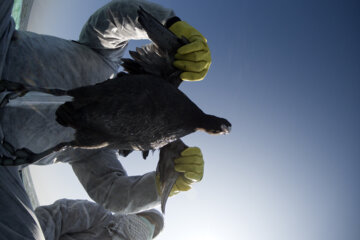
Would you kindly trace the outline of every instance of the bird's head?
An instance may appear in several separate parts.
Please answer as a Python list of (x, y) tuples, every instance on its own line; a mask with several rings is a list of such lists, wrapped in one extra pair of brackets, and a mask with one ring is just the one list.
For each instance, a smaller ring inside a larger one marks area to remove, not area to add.
[(202, 122), (202, 126), (201, 126), (195, 129), (197, 130), (201, 130), (213, 135), (220, 135), (229, 134), (231, 130), (231, 124), (228, 120), (211, 115), (205, 115), (205, 116)]

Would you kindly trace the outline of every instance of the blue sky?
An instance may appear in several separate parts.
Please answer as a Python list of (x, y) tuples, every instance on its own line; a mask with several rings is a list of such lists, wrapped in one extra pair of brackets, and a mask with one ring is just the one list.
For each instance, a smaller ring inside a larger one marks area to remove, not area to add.
[[(359, 1), (321, 0), (310, 1), (272, 0), (177, 1), (173, 0), (164, 1), (156, 0), (164, 6), (174, 9), (178, 16), (195, 27), (206, 36), (212, 53), (213, 63), (205, 80), (197, 83), (184, 83), (180, 88), (206, 112), (228, 118), (233, 125), (232, 134), (225, 136), (212, 136), (197, 132), (183, 139), (188, 145), (201, 147), (205, 160), (205, 175), (203, 181), (195, 185), (192, 190), (170, 199), (167, 206), (166, 227), (159, 239), (186, 239), (301, 240), (306, 239), (317, 240), (360, 239), (360, 173), (360, 5)], [(93, 12), (108, 1), (90, 0), (86, 1), (74, 0), (53, 1), (35, 0), (29, 27), (31, 31), (76, 40), (84, 23)], [(41, 204), (49, 204), (59, 198), (88, 198), (68, 165), (58, 164), (54, 166), (33, 167), (32, 172)], [(158, 155), (143, 162), (140, 153), (134, 153), (122, 162), (130, 174), (141, 174), (155, 169)]]

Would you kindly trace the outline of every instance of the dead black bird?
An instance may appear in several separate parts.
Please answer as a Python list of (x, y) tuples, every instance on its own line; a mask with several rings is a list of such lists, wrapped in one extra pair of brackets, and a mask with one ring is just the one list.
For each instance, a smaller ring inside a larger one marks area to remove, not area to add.
[[(146, 151), (158, 149), (173, 141), (198, 130), (203, 130), (211, 134), (225, 134), (230, 131), (231, 125), (226, 119), (206, 114), (183, 93), (177, 88), (182, 81), (179, 77), (181, 72), (172, 66), (173, 57), (177, 49), (186, 43), (185, 39), (178, 38), (148, 13), (140, 8), (139, 13), (139, 22), (144, 27), (153, 43), (130, 53), (133, 59), (124, 59), (123, 67), (128, 73), (120, 72), (117, 77), (95, 85), (82, 87), (66, 91), (58, 89), (46, 89), (29, 86), (2, 80), (1, 84), (3, 88), (10, 90), (21, 95), (29, 91), (39, 91), (57, 95), (67, 95), (73, 97), (72, 101), (63, 104), (56, 110), (57, 122), (64, 126), (74, 128), (76, 132), (73, 141), (61, 143), (42, 153), (38, 153), (26, 160), (27, 164), (35, 161), (46, 154), (56, 151), (64, 147), (95, 148), (107, 147), (117, 149), (125, 155), (133, 150), (144, 151), (144, 156), (148, 155)], [(7, 161), (8, 165), (17, 165), (16, 161)], [(24, 163), (23, 158), (20, 164)]]

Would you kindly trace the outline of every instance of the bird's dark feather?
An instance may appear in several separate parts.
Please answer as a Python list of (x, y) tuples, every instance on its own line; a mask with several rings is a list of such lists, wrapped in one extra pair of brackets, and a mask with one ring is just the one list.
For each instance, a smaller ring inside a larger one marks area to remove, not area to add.
[[(202, 118), (203, 113), (188, 97), (175, 87), (162, 79), (154, 76), (144, 75), (122, 75), (119, 77), (91, 87), (84, 87), (68, 91), (68, 95), (73, 96), (73, 101), (63, 104), (56, 112), (59, 123), (64, 125), (64, 119), (71, 119), (65, 124), (77, 129), (76, 142), (79, 147), (90, 147), (103, 144), (103, 140), (106, 139), (112, 147), (125, 150), (130, 150), (134, 149), (143, 150), (156, 149), (172, 141), (195, 131), (196, 124)], [(96, 136), (101, 135), (103, 136), (96, 142), (97, 137), (93, 137), (91, 133), (93, 129)], [(85, 94), (94, 93), (92, 97), (86, 95), (83, 97), (84, 92)]]
[(123, 65), (124, 70), (131, 74), (142, 74), (146, 73), (154, 76), (158, 76), (177, 87), (179, 86), (182, 81), (180, 78), (181, 71), (177, 69), (173, 66), (174, 57), (177, 49), (186, 44), (188, 40), (184, 38), (179, 38), (148, 13), (144, 10), (141, 7), (138, 12), (139, 16), (139, 22), (146, 31), (149, 37), (154, 42), (136, 49), (136, 52), (130, 51), (130, 56), (134, 59), (123, 59)]

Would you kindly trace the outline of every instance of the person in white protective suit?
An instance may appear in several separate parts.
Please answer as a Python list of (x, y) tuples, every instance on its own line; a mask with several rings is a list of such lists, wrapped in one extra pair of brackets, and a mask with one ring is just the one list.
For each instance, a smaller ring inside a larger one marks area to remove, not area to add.
[(36, 207), (35, 212), (46, 240), (80, 240), (84, 239), (103, 240), (120, 240), (124, 239), (149, 240), (154, 238), (162, 231), (164, 224), (164, 219), (161, 213), (154, 209), (140, 212), (136, 214), (114, 214), (104, 208), (98, 204), (84, 200), (77, 200), (61, 199), (50, 205)]
[[(113, 0), (94, 13), (83, 27), (78, 41), (70, 41), (55, 37), (23, 31), (15, 31), (14, 22), (10, 15), (13, 4), (13, 0), (1, 0), (0, 5), (0, 73), (1, 79), (43, 87), (68, 89), (101, 82), (116, 75), (121, 62), (121, 58), (129, 41), (135, 39), (147, 39), (147, 35), (137, 21), (137, 11), (140, 6), (150, 13), (177, 35), (186, 37), (190, 43), (178, 49), (173, 65), (183, 71), (181, 75), (182, 80), (196, 81), (204, 78), (211, 63), (210, 52), (205, 38), (195, 29), (175, 16), (174, 11), (144, 0)], [(105, 149), (75, 149), (54, 153), (40, 160), (37, 164), (49, 164), (59, 162), (69, 162), (79, 180), (91, 198), (108, 210), (115, 212), (129, 213), (138, 212), (159, 205), (160, 199), (157, 189), (156, 173), (152, 172), (139, 176), (127, 176), (126, 172), (119, 161), (120, 157), (116, 150)], [(10, 101), (0, 112), (0, 133), (1, 143), (5, 140), (17, 149), (25, 147), (34, 152), (40, 152), (69, 137), (72, 133), (58, 125), (54, 126), (54, 119), (50, 119), (57, 107), (67, 99), (58, 98), (54, 99), (47, 96), (30, 94)], [(0, 239), (42, 239), (42, 234), (20, 183), (15, 167), (0, 167), (0, 192)], [(199, 148), (187, 148), (182, 155), (174, 169), (186, 173), (178, 178), (172, 193), (189, 190), (191, 184), (202, 179), (204, 162)], [(1, 155), (12, 155), (0, 144)], [(16, 188), (7, 186), (8, 182), (16, 184)], [(7, 237), (15, 235), (20, 237)]]

